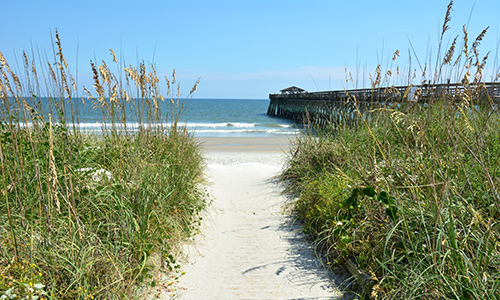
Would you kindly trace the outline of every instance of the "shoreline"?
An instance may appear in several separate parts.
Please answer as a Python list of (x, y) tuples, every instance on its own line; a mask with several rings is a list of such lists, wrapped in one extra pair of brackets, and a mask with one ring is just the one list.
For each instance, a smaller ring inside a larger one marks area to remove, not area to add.
[(235, 165), (246, 163), (258, 163), (282, 167), (286, 158), (290, 152), (289, 148), (293, 143), (295, 136), (288, 136), (286, 137), (197, 137), (196, 140), (200, 142), (203, 154), (208, 164)]
[(251, 137), (195, 137), (196, 140), (200, 141), (207, 152), (221, 151), (228, 152), (238, 151), (245, 152), (250, 151), (255, 152), (280, 153), (287, 150), (292, 141), (296, 138), (295, 136), (277, 137)]

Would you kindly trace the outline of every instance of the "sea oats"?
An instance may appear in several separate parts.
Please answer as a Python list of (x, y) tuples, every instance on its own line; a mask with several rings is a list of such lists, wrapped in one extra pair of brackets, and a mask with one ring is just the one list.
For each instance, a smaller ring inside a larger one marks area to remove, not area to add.
[(3, 68), (6, 64), (7, 66), (7, 62), (2, 52), (0, 52), (0, 68)]
[(374, 88), (378, 86), (380, 84), (381, 80), (381, 68), (380, 64), (376, 67), (375, 76), (376, 74), (375, 80), (372, 80), (372, 88)]
[(444, 35), (446, 31), (448, 31), (450, 27), (448, 25), (451, 20), (451, 14), (453, 3), (453, 1), (449, 1), (451, 2), (448, 5), (447, 10), (445, 16), (445, 20), (443, 24), (441, 35), (441, 40)]
[(59, 58), (62, 66), (63, 64), (65, 68), (69, 68), (68, 67), (67, 61), (66, 61), (62, 51), (61, 41), (57, 29), (56, 30), (56, 43), (58, 47), (58, 51), (56, 54)]
[(196, 92), (197, 89), (200, 82), (200, 79), (198, 79), (192, 88), (189, 94), (191, 95), (195, 92)]
[(111, 49), (109, 49), (111, 53), (111, 54), (113, 57), (113, 62), (118, 62), (114, 51)]
[(93, 85), (98, 97), (97, 101), (99, 105), (99, 107), (107, 106), (107, 103), (105, 99), (105, 94), (104, 89), (100, 82), (98, 70), (96, 69), (95, 64), (91, 61), (90, 60), (91, 68), (93, 72), (94, 85)]
[(22, 86), (20, 81), (17, 75), (11, 72), (11, 76), (13, 80), (14, 84), (16, 88), (17, 94), (23, 94), (22, 90)]
[(77, 88), (76, 83), (73, 77), (71, 77), (72, 85), (72, 86), (75, 92), (76, 90), (77, 92)]
[(102, 65), (101, 65), (98, 67), (99, 71), (100, 74), (103, 79), (103, 82), (107, 84), (109, 87), (111, 84), (111, 82), (112, 78), (110, 74), (111, 73), (104, 60), (102, 60)]
[(85, 87), (83, 87), (84, 91), (87, 95), (87, 99), (91, 100), (95, 100), (90, 91)]
[(25, 51), (23, 51), (23, 55), (24, 63), (25, 70), (29, 69), (29, 61), (28, 59)]
[(449, 64), (451, 61), (455, 50), (457, 38), (458, 38), (458, 34), (454, 39), (451, 46), (450, 47), (445, 56), (443, 63), (443, 65)]
[(8, 76), (6, 72), (5, 72), (3, 68), (2, 67), (1, 71), (4, 83), (4, 90), (8, 93), (14, 94), (13, 93)]
[(35, 76), (36, 78), (37, 74), (36, 67), (34, 62), (32, 60), (31, 65), (31, 70), (32, 72)]
[[(24, 97), (21, 97), (21, 101), (25, 112), (28, 112), (29, 115), (32, 120), (40, 116), (37, 111), (30, 106)], [(25, 120), (26, 122), (29, 120)], [(26, 114), (25, 117), (26, 119)]]
[(49, 139), (48, 160), (49, 158), (48, 165), (49, 171), (48, 173), (49, 189), (54, 201), (55, 201), (57, 211), (60, 212), (60, 203), (57, 194), (57, 189), (58, 181), (55, 163), (55, 158), (53, 154), (54, 144), (51, 115), (49, 115)]
[(48, 64), (49, 71), (50, 71), (49, 73), (53, 81), (53, 82), (57, 84), (58, 81), (55, 73), (50, 63), (46, 63)]
[(152, 98), (152, 102), (154, 109), (155, 116), (158, 117), (159, 113), (159, 107), (158, 102), (155, 96), (153, 94)]
[(4, 81), (0, 80), (0, 100), (3, 102), (7, 97), (5, 88), (3, 84), (3, 82)]
[[(481, 62), (477, 61), (475, 65), (478, 67), (474, 76), (474, 81), (475, 83), (479, 83), (482, 81), (483, 77), (483, 69), (485, 68), (488, 57), (490, 53), (491, 52), (488, 52)], [(478, 89), (481, 89), (481, 87), (478, 87)]]
[(0, 67), (2, 74), (2, 76), (6, 82), (9, 90), (11, 91), (10, 85), (7, 74), (11, 73), (11, 71), (10, 67), (2, 53), (0, 51)]
[(110, 101), (111, 102), (119, 104), (118, 94), (117, 89), (117, 85), (119, 84), (115, 83), (112, 88), (111, 90)]
[(489, 29), (489, 26), (488, 26), (481, 32), (475, 40), (473, 44), (472, 43), (472, 48), (475, 53), (476, 53), (478, 47)]
[(453, 67), (457, 66), (461, 59), (463, 54), (463, 52), (460, 52), (460, 53), (456, 59), (453, 65)]
[(61, 75), (63, 87), (64, 90), (67, 94), (65, 98), (71, 98), (71, 92), (69, 86), (67, 82), (66, 75), (63, 69), (61, 69)]
[(465, 85), (469, 85), (469, 82), (471, 74), (467, 71), (464, 75), (462, 80), (461, 83)]
[(170, 95), (171, 89), (170, 82), (167, 76), (165, 76), (165, 78), (167, 86), (167, 97), (171, 96)]
[(135, 69), (131, 64), (129, 68), (124, 68), (124, 72), (125, 71), (127, 76), (131, 78), (134, 82), (135, 87), (137, 87), (139, 84), (139, 75), (136, 69)]
[(400, 51), (399, 50), (395, 50), (397, 51), (395, 52), (392, 60), (395, 61), (397, 58), (398, 57), (400, 56)]
[(156, 78), (150, 71), (147, 75), (147, 80), (148, 78), (147, 82), (152, 84), (154, 87), (156, 80)]
[(146, 70), (144, 62), (141, 62), (140, 64), (139, 73), (139, 77), (140, 87), (143, 92), (145, 92), (145, 86), (148, 82), (149, 84), (149, 78), (150, 77), (146, 76)]
[(467, 59), (469, 54), (468, 49), (468, 34), (466, 29), (466, 25), (463, 25), (464, 41), (464, 48), (463, 52), (465, 55)]

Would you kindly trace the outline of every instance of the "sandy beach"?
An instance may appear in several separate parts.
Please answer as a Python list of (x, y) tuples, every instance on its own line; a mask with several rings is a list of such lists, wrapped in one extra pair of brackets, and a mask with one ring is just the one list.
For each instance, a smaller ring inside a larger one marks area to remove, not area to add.
[(207, 159), (208, 164), (235, 165), (246, 163), (259, 163), (267, 165), (277, 166), (281, 167), (288, 152), (293, 137), (251, 137), (247, 138), (237, 137), (216, 137), (206, 138), (198, 138), (203, 145), (204, 152)]
[(332, 273), (326, 270), (316, 256), (314, 250), (298, 225), (284, 212), (287, 200), (282, 194), (282, 188), (275, 177), (282, 168), (290, 142), (289, 137), (255, 138), (218, 138), (201, 138), (207, 160), (207, 175), (212, 203), (204, 215), (201, 231), (184, 249), (185, 257), (181, 272), (185, 274), (171, 288), (172, 292), (162, 298), (187, 299), (338, 299), (341, 295), (335, 287), (335, 279)]

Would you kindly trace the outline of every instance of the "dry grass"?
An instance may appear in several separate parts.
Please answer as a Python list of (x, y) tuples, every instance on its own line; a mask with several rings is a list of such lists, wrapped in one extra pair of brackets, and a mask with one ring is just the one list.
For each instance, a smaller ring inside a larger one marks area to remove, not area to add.
[[(141, 293), (158, 284), (157, 272), (173, 270), (179, 266), (175, 260), (178, 241), (196, 232), (197, 215), (205, 204), (205, 194), (201, 186), (203, 165), (198, 145), (187, 131), (176, 124), (185, 102), (179, 100), (179, 84), (173, 74), (167, 88), (167, 96), (178, 92), (168, 100), (163, 96), (154, 64), (122, 67), (111, 49), (112, 63), (118, 71), (113, 73), (104, 59), (99, 65), (91, 61), (90, 66), (94, 81), (93, 88), (81, 87), (86, 96), (81, 97), (62, 51), (61, 39), (56, 31), (55, 40), (55, 61), (36, 60), (23, 53), (24, 69), (22, 75), (16, 74), (0, 52), (0, 166), (2, 171), (0, 210), (8, 213), (0, 215), (0, 297), (34, 297), (56, 299), (117, 299), (142, 297)], [(80, 131), (78, 107), (90, 104), (101, 116), (102, 130), (92, 133)], [(130, 123), (137, 123), (137, 127), (131, 128)], [(188, 97), (196, 90), (197, 82)]]
[[(319, 244), (323, 245), (333, 261), (341, 263), (345, 258), (355, 257), (361, 268), (377, 281), (371, 297), (378, 299), (498, 299), (500, 295), (500, 225), (497, 220), (500, 216), (499, 194), (500, 162), (500, 140), (498, 134), (500, 123), (496, 100), (485, 90), (483, 73), (488, 56), (480, 57), (479, 46), (488, 29), (483, 30), (469, 46), (469, 33), (464, 28), (463, 37), (464, 47), (457, 53), (455, 39), (442, 57), (438, 55), (438, 62), (432, 77), (428, 77), (429, 65), (423, 68), (421, 84), (429, 83), (429, 78), (438, 83), (454, 77), (460, 80), (460, 90), (453, 97), (443, 93), (422, 100), (420, 105), (406, 102), (390, 103), (368, 112), (358, 106), (357, 126), (336, 125), (329, 131), (324, 128), (319, 135), (306, 136), (298, 140), (282, 178), (290, 183), (289, 191), (298, 197), (295, 206), (297, 216), (304, 221), (304, 229), (313, 235)], [(372, 77), (372, 88), (390, 82), (382, 78), (384, 73), (390, 78), (393, 72), (382, 72), (379, 66)], [(449, 3), (441, 35), (441, 42), (448, 31), (453, 2)]]

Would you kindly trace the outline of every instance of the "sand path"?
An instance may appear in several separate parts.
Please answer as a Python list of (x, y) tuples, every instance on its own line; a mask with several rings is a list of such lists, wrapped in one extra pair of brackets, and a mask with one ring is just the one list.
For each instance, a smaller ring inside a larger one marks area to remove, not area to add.
[(200, 235), (195, 238), (194, 244), (186, 246), (188, 263), (183, 266), (183, 274), (177, 284), (175, 299), (339, 299), (341, 295), (334, 287), (332, 274), (323, 268), (306, 238), (301, 232), (299, 226), (283, 213), (286, 200), (281, 194), (282, 188), (273, 178), (282, 168), (284, 156), (283, 150), (288, 146), (288, 139), (222, 139), (218, 138), (204, 141), (208, 163), (208, 178), (211, 183), (209, 191), (214, 201), (206, 213)]

